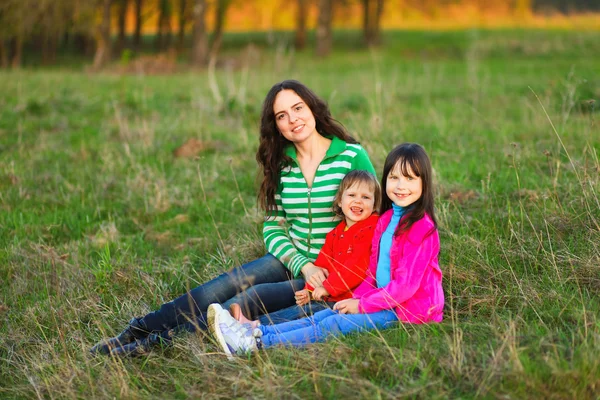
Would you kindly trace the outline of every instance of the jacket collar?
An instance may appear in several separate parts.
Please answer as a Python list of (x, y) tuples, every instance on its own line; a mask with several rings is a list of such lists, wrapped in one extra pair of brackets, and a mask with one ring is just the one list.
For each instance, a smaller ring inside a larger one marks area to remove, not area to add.
[(366, 219), (358, 222), (354, 224), (346, 231), (344, 229), (346, 228), (346, 224), (345, 219), (341, 219), (343, 220), (338, 224), (336, 228), (339, 232), (343, 233), (344, 232), (353, 232), (354, 230), (358, 230), (362, 229), (365, 225), (370, 225), (377, 221), (379, 219), (379, 215), (374, 212)]
[[(336, 136), (325, 136), (326, 138), (331, 139), (331, 143), (326, 153), (325, 158), (333, 157), (340, 154), (346, 150), (347, 143), (342, 140)], [(284, 150), (284, 154), (289, 157), (296, 161), (297, 161), (297, 153), (296, 148), (293, 144), (289, 144)]]

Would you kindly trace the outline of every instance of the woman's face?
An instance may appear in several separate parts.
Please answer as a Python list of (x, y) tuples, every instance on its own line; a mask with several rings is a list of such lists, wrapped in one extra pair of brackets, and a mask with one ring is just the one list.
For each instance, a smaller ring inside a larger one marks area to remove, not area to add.
[(313, 113), (305, 102), (292, 90), (287, 89), (279, 92), (275, 99), (273, 109), (277, 127), (281, 134), (288, 140), (295, 144), (299, 144), (310, 138), (316, 131), (316, 122)]

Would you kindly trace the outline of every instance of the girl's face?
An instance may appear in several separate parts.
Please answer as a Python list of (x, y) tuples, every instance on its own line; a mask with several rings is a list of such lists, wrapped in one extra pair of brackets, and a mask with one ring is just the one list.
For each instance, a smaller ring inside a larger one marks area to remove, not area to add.
[(399, 161), (388, 174), (386, 182), (386, 193), (392, 202), (398, 206), (405, 207), (409, 206), (418, 200), (422, 194), (422, 181), (420, 177), (416, 177), (408, 164), (407, 167), (409, 175), (407, 176), (403, 176)]
[(343, 191), (339, 205), (345, 217), (347, 227), (350, 227), (356, 223), (364, 220), (371, 216), (374, 206), (374, 193), (369, 184), (362, 182), (358, 182)]
[(277, 127), (281, 134), (288, 140), (295, 144), (303, 142), (311, 137), (316, 131), (316, 122), (313, 114), (309, 107), (305, 103), (293, 90), (286, 89), (279, 92), (275, 99), (273, 109)]

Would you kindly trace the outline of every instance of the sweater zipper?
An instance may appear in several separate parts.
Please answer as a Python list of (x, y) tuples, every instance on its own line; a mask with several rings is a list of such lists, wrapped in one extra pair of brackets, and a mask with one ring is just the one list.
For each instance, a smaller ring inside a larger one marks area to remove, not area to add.
[(307, 197), (308, 203), (308, 213), (309, 225), (307, 237), (307, 256), (310, 256), (311, 240), (312, 224), (312, 220), (311, 199), (311, 195), (312, 187), (308, 187)]

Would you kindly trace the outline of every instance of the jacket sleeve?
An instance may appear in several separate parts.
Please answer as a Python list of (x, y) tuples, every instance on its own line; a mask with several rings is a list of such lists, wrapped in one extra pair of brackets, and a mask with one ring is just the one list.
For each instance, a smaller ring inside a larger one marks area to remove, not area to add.
[(323, 284), (324, 287), (331, 296), (338, 296), (355, 288), (365, 279), (366, 271), (369, 265), (371, 245), (374, 229), (364, 229), (353, 242), (354, 249), (350, 258), (345, 261), (343, 265), (338, 264), (331, 270), (329, 276)]
[(429, 235), (424, 223), (420, 225), (420, 229), (416, 232), (409, 232), (404, 240), (403, 247), (403, 253), (398, 264), (394, 269), (392, 278), (389, 284), (382, 288), (376, 288), (363, 294), (359, 300), (359, 311), (363, 313), (371, 313), (383, 310), (395, 308), (408, 300), (416, 293), (420, 286), (423, 277), (428, 268), (430, 268), (430, 261), (439, 253), (439, 240), (437, 230)]
[(379, 247), (379, 241), (384, 229), (383, 223), (382, 219), (379, 219), (376, 226), (375, 232), (372, 238), (369, 262), (369, 266), (364, 280), (353, 292), (353, 298), (359, 298), (376, 287), (376, 272), (378, 259)]
[(292, 272), (295, 277), (299, 276), (303, 267), (311, 261), (308, 258), (302, 255), (295, 247), (286, 230), (286, 215), (282, 205), (281, 194), (280, 188), (275, 197), (276, 209), (272, 214), (266, 214), (263, 226), (263, 237), (267, 251), (278, 259), (286, 268)]
[[(315, 266), (326, 269), (330, 274), (332, 271), (333, 253), (333, 236), (336, 229), (334, 227), (334, 230), (330, 231), (326, 236), (325, 242), (318, 255), (314, 263)], [(306, 289), (313, 291), (315, 289), (307, 282), (305, 286)]]
[(376, 178), (377, 175), (368, 155), (364, 148), (360, 147), (357, 151), (357, 155), (353, 158), (352, 163), (352, 170), (364, 170), (372, 173)]

